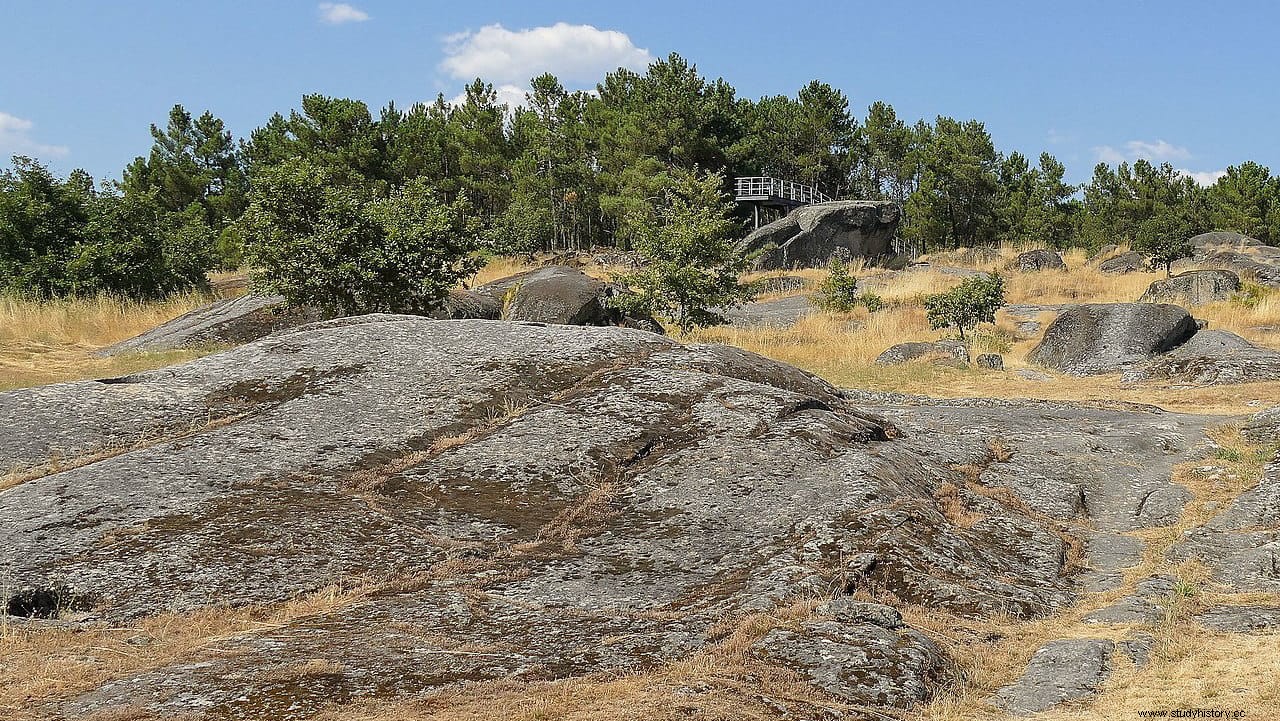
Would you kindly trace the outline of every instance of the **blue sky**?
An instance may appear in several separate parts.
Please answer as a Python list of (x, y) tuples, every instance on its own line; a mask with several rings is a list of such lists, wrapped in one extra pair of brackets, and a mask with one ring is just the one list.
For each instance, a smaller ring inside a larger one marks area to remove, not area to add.
[(1052, 152), (1067, 164), (1069, 181), (1085, 181), (1096, 162), (1145, 157), (1210, 177), (1212, 173), (1251, 158), (1280, 172), (1280, 8), (1268, 2), (1009, 2), (811, 3), (793, 11), (781, 2), (529, 2), (353, 0), (347, 4), (276, 0), (204, 2), (87, 2), (0, 0), (0, 155), (36, 155), (61, 173), (80, 166), (99, 177), (118, 177), (125, 163), (149, 148), (148, 124), (163, 121), (174, 102), (220, 115), (236, 135), (246, 135), (275, 111), (287, 112), (307, 92), (361, 98), (375, 110), (391, 98), (401, 105), (457, 93), (477, 73), (517, 94), (531, 75), (554, 71), (574, 87), (588, 87), (607, 69), (676, 51), (696, 62), (704, 75), (728, 79), (744, 97), (791, 92), (816, 77), (844, 90), (859, 115), (874, 99), (889, 101), (907, 121), (940, 114), (983, 120), (1002, 151)]

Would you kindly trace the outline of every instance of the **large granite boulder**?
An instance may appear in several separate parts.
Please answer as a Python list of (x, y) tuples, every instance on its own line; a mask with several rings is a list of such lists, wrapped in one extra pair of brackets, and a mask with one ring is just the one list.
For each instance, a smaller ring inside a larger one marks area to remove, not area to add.
[(606, 284), (574, 268), (558, 265), (551, 265), (524, 272), (476, 287), (473, 292), (498, 305), (503, 319), (510, 320), (575, 325), (610, 325), (610, 312), (605, 303)]
[(1141, 254), (1135, 251), (1128, 251), (1102, 261), (1098, 265), (1099, 272), (1110, 274), (1124, 274), (1149, 269), (1149, 265)]
[(1221, 251), (1210, 254), (1201, 261), (1201, 265), (1232, 271), (1244, 278), (1250, 279), (1261, 285), (1273, 288), (1280, 288), (1280, 257), (1253, 255), (1235, 251)]
[(1171, 277), (1153, 282), (1139, 299), (1139, 302), (1170, 303), (1186, 306), (1196, 306), (1229, 299), (1242, 288), (1239, 276), (1228, 270), (1209, 269), (1183, 272)]
[(1280, 351), (1258, 346), (1235, 334), (1220, 330), (1200, 330), (1184, 343), (1173, 349), (1127, 371), (1123, 379), (1130, 382), (1149, 380), (1171, 380), (1197, 385), (1219, 385), (1267, 381), (1280, 379)]
[(1052, 250), (1039, 249), (1020, 253), (1012, 263), (1012, 268), (1022, 272), (1035, 272), (1047, 270), (1066, 270), (1066, 266), (1060, 254)]
[(889, 255), (901, 216), (901, 207), (890, 201), (871, 201), (849, 200), (814, 204), (798, 208), (782, 219), (761, 227), (746, 237), (740, 244), (740, 250), (746, 253), (763, 252), (754, 265), (759, 270), (825, 266), (833, 257), (846, 259), (858, 257), (872, 259)]
[(1048, 327), (1041, 342), (1028, 354), (1028, 360), (1037, 365), (1076, 375), (1098, 374), (1119, 371), (1173, 348), (1190, 338), (1197, 330), (1197, 323), (1184, 308), (1167, 304), (1126, 303), (1090, 304), (1067, 307)]

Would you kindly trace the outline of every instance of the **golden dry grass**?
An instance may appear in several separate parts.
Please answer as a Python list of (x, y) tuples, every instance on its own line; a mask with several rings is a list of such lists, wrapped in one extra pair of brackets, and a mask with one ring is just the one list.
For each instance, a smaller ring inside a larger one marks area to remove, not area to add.
[(93, 357), (95, 351), (130, 338), (209, 302), (210, 296), (194, 293), (180, 295), (158, 302), (138, 302), (107, 296), (80, 299), (36, 300), (0, 294), (0, 390), (86, 378), (115, 376), (175, 363), (201, 355), (203, 351), (177, 351), (143, 354), (135, 353), (106, 358)]
[(299, 618), (335, 610), (364, 596), (365, 588), (347, 590), (330, 587), (285, 603), (237, 608), (209, 608), (187, 613), (165, 613), (138, 621), (126, 627), (49, 628), (31, 629), (0, 617), (0, 717), (11, 721), (33, 721), (50, 717), (43, 704), (59, 699), (66, 699), (114, 679), (170, 664), (235, 635), (273, 629)]

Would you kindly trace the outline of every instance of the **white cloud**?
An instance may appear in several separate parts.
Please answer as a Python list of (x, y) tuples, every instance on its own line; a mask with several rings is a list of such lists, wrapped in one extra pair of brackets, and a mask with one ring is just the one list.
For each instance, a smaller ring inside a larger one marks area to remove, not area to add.
[(553, 73), (566, 85), (594, 83), (606, 73), (620, 67), (641, 70), (654, 60), (647, 49), (637, 48), (627, 34), (618, 31), (598, 29), (590, 25), (572, 25), (561, 22), (554, 25), (511, 31), (498, 24), (485, 26), (475, 32), (468, 31), (449, 36), (444, 41), (445, 58), (440, 64), (440, 70), (456, 80), (469, 80), (479, 77), (499, 85), (515, 86), (545, 72)]
[(1179, 169), (1180, 172), (1190, 177), (1199, 185), (1203, 187), (1211, 186), (1220, 178), (1226, 175), (1226, 170), (1204, 171), (1192, 171), (1183, 169)]
[(365, 12), (347, 3), (322, 2), (318, 6), (318, 10), (321, 21), (327, 24), (337, 25), (355, 22), (362, 22), (368, 20), (370, 16)]
[(0, 158), (6, 160), (13, 155), (28, 155), (40, 157), (64, 157), (70, 153), (70, 149), (65, 146), (39, 143), (30, 136), (30, 132), (34, 127), (34, 122), (0, 111)]
[(1099, 161), (1114, 165), (1123, 162), (1130, 162), (1140, 159), (1156, 162), (1190, 159), (1191, 154), (1185, 147), (1177, 146), (1159, 139), (1153, 142), (1140, 140), (1132, 140), (1125, 143), (1121, 150), (1109, 145), (1099, 146), (1093, 149)]
[[(498, 103), (507, 105), (510, 111), (527, 104), (526, 95), (529, 89), (512, 84), (504, 84), (494, 87)], [(465, 90), (447, 101), (450, 105), (457, 106), (465, 102), (466, 94)]]

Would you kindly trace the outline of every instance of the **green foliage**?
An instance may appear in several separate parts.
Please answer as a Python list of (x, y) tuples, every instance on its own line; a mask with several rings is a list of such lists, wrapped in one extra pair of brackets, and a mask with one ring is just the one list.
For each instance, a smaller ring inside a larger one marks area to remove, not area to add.
[(328, 172), (298, 158), (261, 171), (243, 220), (246, 259), (257, 269), (256, 284), (264, 290), (282, 294), (291, 305), (312, 305), (334, 313), (397, 312), (424, 313), (437, 307), (452, 286), (475, 272), (478, 263), (469, 255), (474, 246), (475, 228), (464, 198), (449, 204), (423, 179), (412, 180), (383, 198), (372, 191), (358, 187), (337, 188), (330, 184)]
[(851, 312), (859, 306), (865, 307), (872, 312), (880, 310), (885, 306), (883, 299), (871, 292), (859, 293), (857, 279), (849, 271), (848, 265), (837, 258), (832, 258), (829, 267), (829, 274), (819, 288), (818, 292), (812, 299), (821, 308), (828, 311), (843, 313)]
[(1132, 243), (1132, 248), (1150, 258), (1152, 266), (1164, 266), (1167, 276), (1171, 274), (1171, 265), (1179, 259), (1190, 257), (1195, 253), (1189, 240), (1193, 232), (1191, 224), (1183, 214), (1171, 209), (1159, 208), (1156, 213), (1139, 225)]
[(59, 181), (43, 166), (29, 158), (14, 157), (12, 170), (0, 173), (0, 288), (47, 297), (111, 292), (145, 299), (201, 284), (213, 259), (207, 241), (209, 230), (199, 206), (176, 213), (166, 212), (156, 190), (128, 193), (95, 190), (92, 179), (81, 171), (74, 171), (66, 181)]
[(960, 338), (964, 340), (966, 330), (975, 328), (979, 323), (995, 323), (995, 312), (1004, 304), (1003, 278), (999, 274), (990, 273), (985, 275), (968, 278), (951, 290), (926, 297), (924, 303), (928, 320), (932, 329), (955, 327), (959, 332)]
[(619, 280), (635, 291), (621, 297), (616, 303), (627, 312), (666, 317), (683, 333), (694, 327), (722, 323), (726, 320), (719, 311), (750, 299), (750, 290), (737, 282), (748, 261), (736, 249), (735, 244), (741, 225), (729, 217), (733, 209), (721, 189), (723, 176), (692, 171), (674, 170), (662, 176), (663, 188), (650, 206), (627, 217), (626, 224), (645, 263), (641, 270), (621, 275)]
[(932, 128), (920, 128), (917, 139), (921, 168), (918, 188), (907, 201), (907, 222), (903, 230), (904, 237), (919, 243), (922, 251), (935, 248), (990, 245), (997, 241), (999, 233), (999, 157), (983, 124), (975, 120), (962, 122), (939, 116)]

